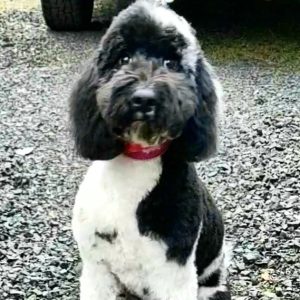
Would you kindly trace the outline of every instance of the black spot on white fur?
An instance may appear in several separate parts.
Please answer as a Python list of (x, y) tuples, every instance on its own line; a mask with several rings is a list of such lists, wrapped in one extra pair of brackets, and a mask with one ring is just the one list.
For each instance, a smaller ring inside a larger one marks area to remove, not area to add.
[(150, 295), (149, 294), (149, 289), (147, 288), (143, 288), (143, 292), (144, 296)]
[(142, 300), (142, 298), (136, 295), (135, 294), (134, 292), (130, 291), (125, 287), (123, 287), (124, 291), (125, 292), (121, 295), (119, 295), (123, 297), (127, 300)]
[(97, 237), (107, 242), (112, 244), (115, 240), (117, 237), (118, 233), (115, 231), (114, 231), (110, 233), (104, 232), (106, 233), (101, 232), (101, 233), (97, 231), (95, 231), (95, 233), (96, 237)]

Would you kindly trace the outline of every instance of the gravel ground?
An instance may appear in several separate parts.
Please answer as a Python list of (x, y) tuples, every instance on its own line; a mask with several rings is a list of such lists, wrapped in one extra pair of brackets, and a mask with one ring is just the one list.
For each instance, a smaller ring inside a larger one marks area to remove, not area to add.
[[(67, 99), (71, 85), (78, 73), (81, 62), (91, 54), (100, 37), (101, 32), (69, 33), (55, 33), (47, 31), (39, 12), (1, 12), (0, 17), (0, 233), (0, 299), (57, 299), (70, 300), (78, 299), (78, 254), (70, 229), (71, 213), (75, 192), (88, 164), (82, 161), (74, 154), (72, 142), (69, 137), (67, 117)], [(219, 155), (205, 163), (199, 164), (199, 175), (207, 184), (224, 214), (228, 235), (234, 246), (233, 260), (230, 271), (234, 300), (274, 299), (295, 300), (300, 299), (299, 252), (300, 245), (299, 190), (300, 165), (299, 110), (299, 90), (300, 74), (288, 74), (250, 64), (220, 65), (217, 70), (224, 85), (227, 102), (223, 125)]]

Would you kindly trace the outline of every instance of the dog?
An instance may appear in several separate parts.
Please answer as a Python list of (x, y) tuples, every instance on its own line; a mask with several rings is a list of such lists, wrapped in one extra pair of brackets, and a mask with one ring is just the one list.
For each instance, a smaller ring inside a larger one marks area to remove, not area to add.
[(226, 273), (226, 251), (222, 218), (211, 197), (197, 175), (194, 163), (206, 159), (214, 153), (217, 147), (218, 104), (220, 100), (219, 84), (198, 43), (195, 32), (185, 19), (179, 16), (164, 3), (157, 1), (138, 0), (115, 17), (102, 39), (98, 51), (74, 87), (70, 100), (70, 114), (76, 147), (81, 156), (93, 161), (78, 191), (75, 202), (72, 225), (74, 237), (78, 245), (83, 266), (80, 282), (80, 300), (115, 300), (126, 291), (135, 299), (162, 300), (231, 300)]

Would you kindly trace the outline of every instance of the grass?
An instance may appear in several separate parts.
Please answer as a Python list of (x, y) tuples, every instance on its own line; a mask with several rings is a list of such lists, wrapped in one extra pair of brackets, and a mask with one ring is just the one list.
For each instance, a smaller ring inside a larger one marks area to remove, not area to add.
[(266, 66), (277, 67), (284, 70), (300, 71), (300, 31), (295, 36), (291, 36), (266, 30), (257, 30), (255, 31), (245, 31), (237, 35), (200, 32), (199, 37), (200, 41), (205, 52), (212, 61), (218, 64), (241, 62), (257, 63)]

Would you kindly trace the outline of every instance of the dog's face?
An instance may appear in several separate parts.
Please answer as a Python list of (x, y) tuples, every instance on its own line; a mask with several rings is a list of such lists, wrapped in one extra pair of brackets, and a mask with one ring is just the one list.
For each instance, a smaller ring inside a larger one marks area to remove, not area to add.
[(144, 49), (144, 55), (138, 52), (142, 49), (137, 49), (137, 52), (129, 56), (121, 57), (112, 76), (105, 82), (100, 87), (97, 92), (97, 101), (103, 117), (114, 134), (124, 141), (145, 143), (150, 145), (159, 144), (168, 139), (174, 139), (180, 136), (186, 122), (195, 113), (197, 95), (194, 81), (189, 78), (182, 70), (180, 62), (175, 60), (171, 61), (166, 57), (154, 57), (146, 54)]
[(156, 145), (168, 140), (176, 141), (187, 160), (198, 160), (210, 154), (215, 147), (215, 106), (217, 98), (211, 76), (198, 44), (191, 28), (184, 20), (168, 9), (146, 2), (140, 1), (121, 13), (114, 21), (101, 41), (98, 56), (79, 82), (71, 98), (71, 115), (75, 129), (75, 137), (79, 151), (83, 156), (92, 159), (109, 159), (121, 153), (125, 142), (138, 142), (150, 145)]

